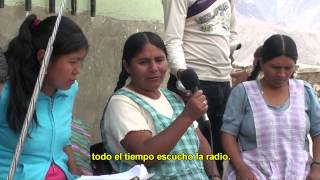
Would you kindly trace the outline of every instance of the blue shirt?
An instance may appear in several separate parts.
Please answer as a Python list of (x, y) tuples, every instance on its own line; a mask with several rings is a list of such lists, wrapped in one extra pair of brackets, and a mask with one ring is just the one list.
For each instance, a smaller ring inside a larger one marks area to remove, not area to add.
[[(36, 106), (36, 112), (38, 121), (38, 125), (31, 123), (29, 129), (29, 137), (26, 137), (17, 167), (15, 177), (16, 180), (33, 180), (44, 179), (50, 166), (53, 162), (63, 170), (68, 179), (75, 179), (75, 177), (69, 172), (67, 164), (68, 158), (63, 149), (65, 146), (70, 144), (71, 132), (72, 111), (75, 97), (78, 90), (78, 83), (76, 82), (67, 90), (58, 90), (53, 97), (49, 97), (44, 93), (40, 91)], [(16, 147), (19, 134), (14, 133), (7, 123), (7, 110), (9, 95), (9, 85), (5, 83), (0, 96), (0, 179), (6, 179)]]
[[(242, 83), (234, 88), (231, 93), (228, 100), (223, 118), (223, 124), (220, 131), (236, 136), (240, 144), (241, 150), (251, 150), (257, 148), (256, 139), (256, 135), (254, 123), (253, 114), (245, 89)], [(319, 102), (315, 93), (311, 85), (304, 81), (305, 97), (305, 112), (307, 124), (308, 131), (312, 137), (320, 135), (320, 107)], [(276, 111), (283, 111), (287, 109), (290, 104), (288, 99), (281, 107), (276, 107), (268, 106), (271, 110)], [(305, 148), (307, 151), (309, 146), (307, 137), (306, 136)], [(257, 81), (259, 88), (260, 86), (260, 81)]]

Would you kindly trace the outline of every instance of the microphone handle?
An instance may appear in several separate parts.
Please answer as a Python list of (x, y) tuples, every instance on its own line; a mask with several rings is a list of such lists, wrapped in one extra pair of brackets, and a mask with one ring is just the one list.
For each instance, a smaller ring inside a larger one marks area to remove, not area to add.
[[(201, 117), (203, 121), (209, 121), (209, 119), (207, 113), (204, 113)], [(191, 91), (193, 92), (191, 93), (194, 93), (199, 90), (198, 86), (194, 87)]]

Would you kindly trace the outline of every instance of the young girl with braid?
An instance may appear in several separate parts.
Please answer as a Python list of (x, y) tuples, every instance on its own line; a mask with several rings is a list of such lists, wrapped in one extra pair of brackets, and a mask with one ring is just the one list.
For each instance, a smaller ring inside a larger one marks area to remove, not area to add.
[[(14, 179), (19, 180), (34, 180), (38, 179), (53, 180), (63, 180), (76, 178), (73, 174), (78, 173), (73, 157), (70, 152), (71, 125), (74, 100), (78, 90), (78, 84), (76, 79), (80, 72), (81, 63), (87, 55), (88, 47), (88, 41), (78, 25), (66, 17), (62, 17), (58, 31), (54, 42), (52, 54), (44, 80), (44, 82), (36, 103), (35, 110), (20, 157), (17, 167)], [(13, 157), (31, 98), (45, 53), (48, 41), (52, 33), (57, 17), (55, 16), (48, 17), (41, 21), (34, 15), (30, 15), (22, 22), (17, 36), (11, 40), (5, 53), (5, 57), (8, 65), (8, 79), (4, 84), (0, 97), (0, 179), (6, 179)]]

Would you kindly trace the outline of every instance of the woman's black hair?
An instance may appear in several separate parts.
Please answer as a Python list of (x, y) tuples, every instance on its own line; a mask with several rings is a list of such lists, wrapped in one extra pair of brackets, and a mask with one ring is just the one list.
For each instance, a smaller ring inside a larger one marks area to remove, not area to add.
[[(7, 119), (9, 126), (14, 132), (19, 133), (21, 130), (26, 113), (40, 69), (40, 64), (37, 58), (37, 52), (42, 49), (45, 50), (49, 39), (52, 33), (57, 17), (58, 16), (50, 16), (41, 21), (37, 17), (36, 15), (29, 15), (23, 22), (20, 27), (18, 34), (9, 43), (7, 51), (5, 53), (8, 65), (8, 70), (10, 89), (7, 113)], [(89, 47), (87, 39), (78, 25), (70, 19), (62, 16), (59, 28), (57, 32), (53, 47), (50, 63), (54, 63), (60, 56), (83, 49), (88, 50)], [(37, 117), (35, 112), (34, 117), (35, 124), (37, 122)]]
[(259, 46), (255, 51), (253, 57), (254, 55), (253, 65), (253, 69), (251, 73), (250, 74), (250, 75), (247, 80), (249, 81), (252, 80), (256, 79), (257, 75), (258, 76), (260, 72), (260, 68), (261, 52), (262, 46)]
[[(129, 66), (131, 61), (131, 60), (141, 52), (146, 44), (149, 43), (157, 47), (162, 50), (165, 54), (167, 57), (167, 51), (164, 43), (160, 36), (152, 32), (137, 32), (139, 33), (132, 34), (126, 41), (123, 49), (123, 53), (122, 60), (126, 62)], [(126, 81), (129, 76), (128, 72), (126, 71), (122, 62), (122, 69), (118, 79), (117, 85), (115, 89), (114, 88), (114, 92), (121, 88), (125, 85)]]
[(260, 62), (256, 63), (250, 76), (247, 80), (252, 80), (256, 79), (261, 69), (260, 64), (261, 63), (265, 63), (275, 58), (280, 56), (284, 56), (288, 57), (293, 60), (295, 64), (298, 58), (298, 54), (296, 45), (293, 39), (286, 35), (279, 34), (275, 34), (268, 38), (264, 43), (261, 49), (260, 56)]

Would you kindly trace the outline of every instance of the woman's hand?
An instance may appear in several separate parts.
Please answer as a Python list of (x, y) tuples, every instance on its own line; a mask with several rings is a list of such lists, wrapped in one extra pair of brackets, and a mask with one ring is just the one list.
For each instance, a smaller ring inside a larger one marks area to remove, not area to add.
[(310, 170), (310, 171), (307, 177), (307, 180), (320, 180), (320, 165), (318, 164), (312, 164)]
[(206, 112), (207, 112), (208, 108), (208, 103), (206, 99), (206, 96), (204, 95), (202, 90), (199, 90), (193, 94), (189, 99), (182, 114), (182, 116), (186, 117), (186, 118), (191, 120), (192, 122), (197, 119)]
[(250, 73), (249, 73), (244, 70), (239, 70), (241, 71), (235, 71), (231, 72), (230, 77), (231, 75), (232, 81), (232, 87), (234, 87), (238, 84), (242, 82), (247, 81), (247, 80), (250, 75)]
[(71, 145), (69, 145), (64, 147), (64, 152), (67, 154), (68, 158), (68, 166), (71, 173), (75, 175), (83, 175), (83, 173), (81, 169), (77, 166), (73, 153), (73, 151), (71, 147)]
[(238, 180), (257, 180), (256, 176), (254, 175), (248, 167), (244, 167), (246, 168), (243, 168), (237, 171), (236, 172), (237, 177), (235, 178)]
[(212, 177), (211, 180), (221, 180), (221, 177), (215, 176), (216, 177)]
[(78, 175), (79, 176), (84, 175), (84, 174), (81, 169), (76, 166), (69, 166), (69, 169), (73, 175)]

